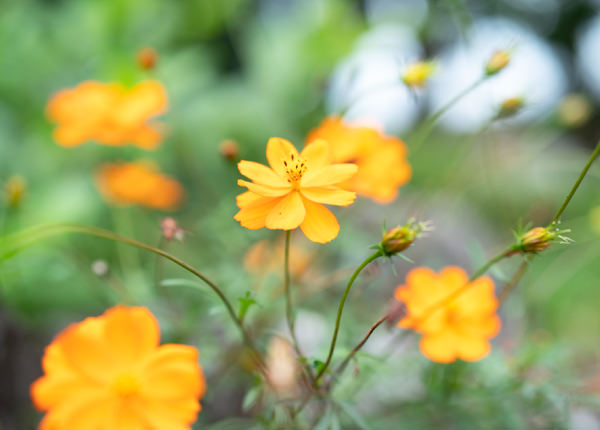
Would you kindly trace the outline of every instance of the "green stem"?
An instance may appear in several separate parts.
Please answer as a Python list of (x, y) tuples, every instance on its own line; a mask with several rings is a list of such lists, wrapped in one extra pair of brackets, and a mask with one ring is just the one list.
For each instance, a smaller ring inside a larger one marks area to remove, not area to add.
[(557, 222), (559, 218), (562, 214), (568, 205), (591, 166), (600, 153), (600, 143), (599, 141), (587, 162), (584, 168), (581, 172), (577, 180), (573, 186), (559, 209), (553, 218), (550, 224), (551, 225)]
[[(290, 286), (290, 274), (289, 265), (291, 234), (291, 230), (286, 231), (284, 258), (284, 290), (286, 302), (286, 318), (292, 341), (293, 348), (300, 359), (304, 356), (300, 349), (299, 343), (295, 333), (295, 324), (292, 300)], [(311, 381), (313, 380), (313, 375), (309, 365), (305, 364), (303, 367)]]
[(331, 362), (335, 347), (340, 326), (343, 309), (348, 295), (355, 280), (361, 271), (371, 262), (382, 256), (382, 252), (378, 250), (361, 263), (361, 264), (354, 272), (349, 281), (343, 294), (338, 308), (335, 326), (327, 359), (315, 377), (314, 385), (316, 386), (319, 380), (325, 372)]
[(416, 133), (415, 139), (414, 143), (410, 146), (411, 152), (414, 154), (421, 146), (433, 130), (435, 125), (440, 118), (461, 99), (478, 87), (490, 76), (484, 75), (463, 90), (437, 111), (426, 121), (423, 124)]
[[(193, 274), (200, 279), (212, 289), (218, 296), (225, 306), (231, 318), (240, 331), (244, 341), (247, 346), (256, 356), (258, 361), (262, 366), (262, 360), (251, 338), (238, 318), (232, 305), (220, 288), (195, 268), (163, 250), (156, 248), (139, 241), (118, 235), (106, 230), (96, 227), (73, 224), (55, 224), (53, 225), (36, 227), (34, 231), (39, 229), (40, 237), (30, 239), (26, 246), (34, 243), (36, 239), (40, 239), (66, 233), (76, 233), (94, 236), (122, 243), (148, 251), (161, 256), (171, 261)], [(10, 250), (7, 254), (11, 254)], [(0, 259), (4, 255), (0, 255)]]

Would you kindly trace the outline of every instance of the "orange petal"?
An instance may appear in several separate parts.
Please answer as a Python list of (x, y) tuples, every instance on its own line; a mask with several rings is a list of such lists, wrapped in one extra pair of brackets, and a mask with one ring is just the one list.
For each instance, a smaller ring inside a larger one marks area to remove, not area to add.
[(332, 205), (343, 206), (348, 206), (356, 199), (356, 193), (344, 190), (337, 187), (330, 186), (328, 187), (311, 187), (301, 188), (300, 191), (304, 197), (314, 202)]
[(440, 271), (439, 275), (441, 280), (449, 291), (455, 290), (465, 286), (469, 282), (469, 278), (466, 272), (463, 268), (456, 266), (446, 266)]
[(259, 163), (243, 160), (238, 163), (238, 168), (241, 174), (247, 177), (257, 184), (267, 185), (273, 187), (289, 187), (289, 184), (285, 181), (271, 169)]
[(283, 162), (293, 159), (298, 160), (299, 155), (295, 147), (288, 141), (284, 139), (276, 137), (269, 138), (267, 145), (266, 154), (269, 164), (273, 170), (283, 178), (287, 178), (286, 167)]
[(311, 241), (319, 243), (325, 243), (331, 241), (338, 235), (340, 227), (334, 215), (324, 206), (322, 204), (313, 202), (307, 199), (303, 199), (306, 210), (306, 216), (300, 227), (304, 233)]
[(239, 208), (242, 208), (260, 200), (265, 198), (261, 196), (250, 191), (246, 191), (236, 196), (236, 203)]
[(56, 430), (60, 429), (79, 430), (87, 430), (93, 428), (100, 428), (98, 429), (110, 428), (108, 421), (114, 410), (114, 403), (108, 395), (108, 391), (97, 390), (93, 391), (81, 391), (78, 395), (67, 399), (51, 409), (46, 415), (40, 424), (40, 430)]
[[(251, 203), (249, 203), (243, 207), (241, 209), (234, 217), (235, 220), (239, 221), (242, 226), (251, 230), (256, 230), (265, 227), (266, 217), (282, 198), (272, 198), (259, 196), (260, 198), (255, 200)], [(249, 200), (246, 196), (244, 200)]]
[(491, 349), (490, 343), (487, 339), (479, 337), (461, 336), (457, 336), (456, 347), (458, 357), (466, 361), (477, 361), (482, 359), (490, 353)]
[(302, 178), (301, 183), (302, 187), (315, 187), (333, 185), (340, 183), (349, 179), (357, 172), (358, 168), (355, 164), (333, 164), (335, 165), (330, 165), (317, 170), (308, 170)]
[(424, 335), (421, 339), (420, 344), (420, 348), (423, 354), (428, 358), (433, 361), (441, 363), (449, 363), (455, 361), (457, 357), (455, 346), (455, 337), (451, 330), (445, 330), (435, 334)]
[(278, 229), (289, 230), (297, 228), (304, 220), (306, 212), (302, 199), (297, 191), (293, 191), (277, 203), (277, 205), (273, 207), (266, 219), (265, 226), (270, 229)]
[(309, 169), (319, 169), (330, 164), (330, 146), (328, 142), (322, 139), (318, 139), (311, 142), (304, 148), (300, 154), (300, 158), (304, 160)]
[(291, 188), (289, 187), (282, 188), (278, 187), (273, 187), (269, 185), (265, 185), (257, 184), (239, 179), (236, 184), (247, 188), (254, 193), (266, 197), (279, 197), (289, 193)]
[(196, 419), (198, 413), (202, 408), (197, 399), (193, 398), (170, 400), (158, 400), (147, 398), (142, 398), (139, 402), (134, 402), (131, 406), (132, 410), (137, 415), (144, 418), (144, 422), (148, 425), (150, 429), (189, 430), (190, 426)]
[(113, 356), (117, 359), (120, 364), (134, 364), (142, 360), (156, 349), (160, 341), (160, 332), (157, 320), (148, 309), (144, 307), (134, 307), (116, 306), (107, 311), (105, 314), (106, 325), (105, 330), (105, 335), (106, 341), (110, 348)]
[(138, 84), (125, 94), (112, 112), (114, 118), (120, 126), (129, 127), (142, 122), (146, 121), (149, 117), (158, 115), (166, 110), (168, 105), (168, 101), (166, 91), (161, 83), (156, 81), (146, 81)]

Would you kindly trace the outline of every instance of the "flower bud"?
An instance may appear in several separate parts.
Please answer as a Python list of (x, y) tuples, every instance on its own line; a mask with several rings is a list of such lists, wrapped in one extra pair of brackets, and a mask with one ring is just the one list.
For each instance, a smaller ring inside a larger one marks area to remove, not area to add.
[(227, 139), (221, 142), (219, 146), (219, 152), (223, 158), (231, 162), (236, 161), (239, 156), (240, 151), (239, 146), (236, 141)]
[(494, 53), (490, 58), (485, 67), (485, 71), (488, 76), (491, 76), (496, 74), (503, 69), (509, 64), (510, 60), (510, 52), (506, 50), (499, 50)]
[(542, 251), (549, 247), (552, 241), (558, 237), (557, 233), (544, 227), (535, 227), (524, 234), (520, 239), (520, 250), (524, 253), (537, 253)]
[(411, 87), (424, 87), (428, 78), (435, 72), (436, 66), (434, 62), (428, 61), (423, 61), (414, 63), (408, 66), (404, 73), (402, 77), (403, 82), (407, 85)]
[(178, 240), (179, 242), (183, 242), (184, 236), (184, 230), (180, 227), (175, 219), (171, 217), (168, 217), (161, 220), (161, 228), (163, 236), (167, 241), (171, 241), (174, 239)]
[(26, 191), (26, 182), (23, 177), (19, 176), (11, 176), (7, 181), (4, 188), (4, 197), (8, 207), (13, 208), (17, 208), (21, 203), (23, 199), (24, 195)]
[(154, 68), (156, 64), (158, 58), (158, 54), (153, 48), (149, 47), (141, 48), (137, 53), (137, 62), (139, 67), (145, 70), (150, 70)]
[(401, 252), (408, 248), (411, 245), (421, 232), (428, 230), (428, 225), (425, 223), (417, 223), (413, 220), (409, 220), (405, 225), (392, 228), (385, 233), (379, 246), (384, 255), (388, 256), (392, 256)]
[(507, 118), (514, 115), (519, 112), (524, 105), (524, 99), (521, 97), (512, 97), (507, 99), (502, 102), (498, 111), (497, 116), (498, 119)]

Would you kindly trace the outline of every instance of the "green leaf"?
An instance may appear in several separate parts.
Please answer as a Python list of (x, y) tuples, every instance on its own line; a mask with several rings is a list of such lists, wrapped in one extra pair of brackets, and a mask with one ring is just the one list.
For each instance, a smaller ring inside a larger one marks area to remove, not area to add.
[(253, 292), (247, 291), (244, 297), (239, 297), (238, 300), (240, 303), (239, 318), (242, 322), (249, 308), (253, 305), (258, 304), (256, 300), (255, 300), (253, 296), (255, 294), (251, 293)]

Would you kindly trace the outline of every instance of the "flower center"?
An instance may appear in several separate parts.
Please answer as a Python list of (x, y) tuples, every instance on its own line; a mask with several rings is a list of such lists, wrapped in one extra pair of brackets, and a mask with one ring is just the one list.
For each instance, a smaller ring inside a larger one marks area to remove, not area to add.
[(288, 175), (287, 182), (293, 185), (297, 185), (306, 171), (307, 169), (306, 165), (304, 161), (300, 159), (295, 159), (293, 153), (288, 161), (284, 160), (283, 162), (286, 174)]
[(122, 397), (129, 397), (135, 394), (139, 391), (139, 382), (137, 378), (130, 374), (121, 374), (114, 379), (113, 388), (118, 395)]

